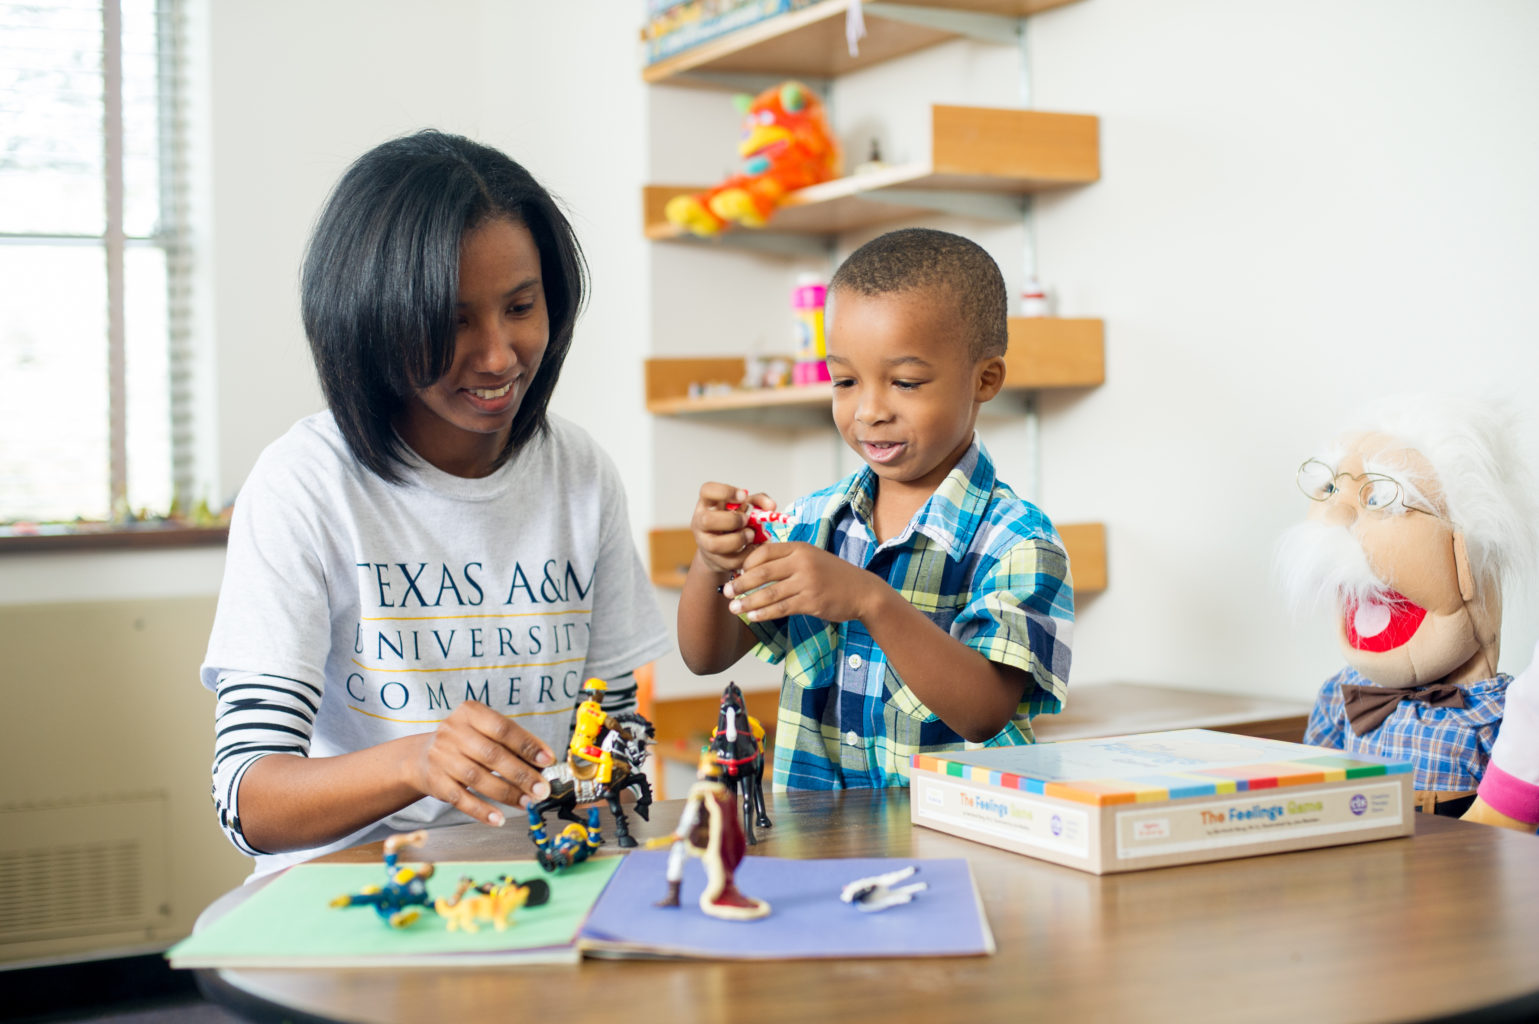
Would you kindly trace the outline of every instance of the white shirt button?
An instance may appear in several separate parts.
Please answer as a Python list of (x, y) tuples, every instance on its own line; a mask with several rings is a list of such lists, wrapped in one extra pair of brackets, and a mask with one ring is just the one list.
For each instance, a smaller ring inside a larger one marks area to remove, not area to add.
[(864, 661), (859, 654), (851, 654), (848, 659), (848, 665), (853, 670), (859, 670)]
[(859, 737), (853, 730), (846, 733), (845, 740), (848, 745), (854, 746), (859, 745)]

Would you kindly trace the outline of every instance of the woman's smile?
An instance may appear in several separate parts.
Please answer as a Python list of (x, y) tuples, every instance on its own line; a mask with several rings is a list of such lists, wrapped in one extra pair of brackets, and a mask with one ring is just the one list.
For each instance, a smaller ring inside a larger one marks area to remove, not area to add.
[(514, 382), (510, 381), (500, 387), (491, 389), (471, 388), (466, 389), (472, 396), (483, 401), (490, 402), (503, 397), (508, 394), (512, 387)]

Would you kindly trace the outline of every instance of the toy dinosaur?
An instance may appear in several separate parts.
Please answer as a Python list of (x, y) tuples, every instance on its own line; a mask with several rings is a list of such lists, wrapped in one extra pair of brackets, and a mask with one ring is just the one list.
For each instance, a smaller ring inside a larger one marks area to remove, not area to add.
[(447, 931), (460, 930), (471, 933), (479, 932), (479, 922), (491, 923), (499, 932), (507, 929), (515, 912), (525, 905), (530, 895), (530, 889), (511, 883), (477, 887), (471, 878), (463, 876), (452, 898), (435, 900), (433, 906), (438, 915), (445, 919)]

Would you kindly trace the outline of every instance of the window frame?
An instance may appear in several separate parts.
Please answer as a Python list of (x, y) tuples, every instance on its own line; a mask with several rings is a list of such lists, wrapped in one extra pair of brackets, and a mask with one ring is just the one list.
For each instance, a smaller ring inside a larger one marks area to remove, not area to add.
[[(105, 214), (102, 234), (0, 231), (0, 245), (86, 246), (100, 249), (105, 262), (108, 449), (106, 470), (109, 519), (63, 523), (0, 523), (0, 552), (222, 542), (227, 532), (222, 518), (207, 514), (189, 518), (187, 512), (197, 494), (199, 481), (195, 424), (191, 298), (194, 274), (191, 246), (187, 97), (188, 0), (153, 0), (155, 28), (158, 213), (152, 234), (128, 235), (126, 223), (123, 0), (97, 0), (101, 28), (102, 160), (100, 175)], [(126, 269), (128, 251), (142, 246), (160, 249), (165, 266), (165, 349), (169, 372), (166, 409), (173, 508), (152, 510), (161, 518), (136, 519), (129, 510), (129, 386)]]

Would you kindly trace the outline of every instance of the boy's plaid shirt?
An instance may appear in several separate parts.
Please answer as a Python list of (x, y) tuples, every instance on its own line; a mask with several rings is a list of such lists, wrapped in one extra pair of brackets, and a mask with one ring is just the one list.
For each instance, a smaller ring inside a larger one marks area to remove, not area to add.
[(1011, 723), (984, 744), (970, 744), (927, 709), (887, 664), (885, 656), (860, 622), (832, 623), (802, 615), (747, 624), (760, 642), (753, 652), (770, 663), (784, 662), (774, 761), (774, 789), (876, 788), (907, 785), (911, 756), (917, 752), (1033, 743), (1030, 716), (1060, 711), (1065, 697), (1071, 656), (1073, 597), (1066, 554), (1047, 516), (998, 480), (987, 452), (977, 440), (902, 533), (877, 547), (871, 527), (876, 479), (870, 467), (792, 504), (786, 524), (770, 524), (775, 541), (805, 541), (877, 574), (952, 636), (995, 662), (1019, 668), (1033, 680)]

